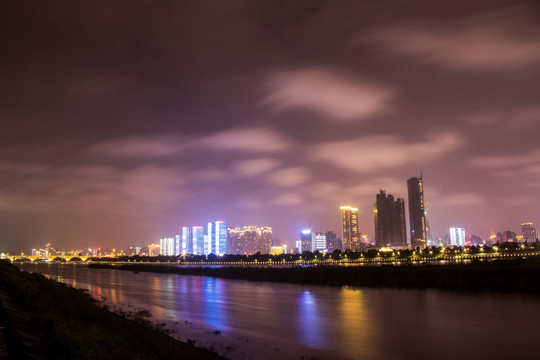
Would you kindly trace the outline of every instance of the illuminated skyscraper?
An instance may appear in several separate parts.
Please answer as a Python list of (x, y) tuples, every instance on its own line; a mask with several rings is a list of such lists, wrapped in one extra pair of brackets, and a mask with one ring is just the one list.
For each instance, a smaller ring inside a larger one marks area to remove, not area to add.
[(253, 254), (259, 251), (263, 252), (259, 249), (260, 237), (261, 236), (260, 229), (256, 226), (244, 226), (239, 236), (240, 254)]
[(358, 209), (347, 206), (340, 207), (341, 213), (342, 234), (343, 250), (349, 249), (353, 251), (360, 250), (360, 246), (358, 230)]
[(235, 228), (228, 228), (228, 246), (227, 244), (228, 251), (226, 251), (230, 254), (243, 254), (243, 248), (240, 243), (241, 233), (242, 233), (242, 229), (238, 227), (233, 227)]
[(449, 229), (450, 233), (450, 245), (459, 246), (465, 246), (465, 232), (464, 228), (451, 228)]
[(337, 249), (340, 249), (340, 247), (338, 247), (337, 238), (337, 236), (335, 232), (333, 231), (327, 231), (325, 235), (326, 237), (326, 247), (329, 253)]
[(160, 255), (169, 256), (174, 256), (175, 254), (175, 239), (171, 237), (167, 238), (161, 238), (159, 243)]
[(376, 245), (381, 247), (383, 246), (406, 247), (407, 243), (404, 201), (401, 197), (395, 200), (392, 194), (386, 195), (385, 191), (380, 189), (380, 193), (376, 195), (376, 202), (374, 206), (375, 236)]
[(309, 229), (305, 229), (301, 231), (300, 238), (301, 245), (299, 249), (300, 254), (301, 253), (307, 251), (311, 252), (314, 251), (314, 237), (312, 231)]
[(326, 251), (327, 249), (327, 241), (326, 236), (325, 234), (321, 232), (317, 232), (315, 235), (315, 250), (322, 251)]
[(227, 227), (225, 221), (218, 221), (214, 222), (209, 222), (207, 228), (206, 244), (205, 248), (206, 254), (212, 253), (218, 255), (222, 255), (227, 253)]
[(534, 242), (536, 241), (537, 235), (536, 229), (533, 227), (533, 223), (531, 222), (526, 222), (521, 224), (522, 228), (523, 240), (529, 243)]
[(181, 236), (180, 234), (176, 234), (175, 237), (175, 255), (177, 256), (181, 254), (182, 252), (182, 241)]
[(409, 207), (409, 214), (411, 238), (411, 247), (413, 248), (417, 247), (424, 248), (426, 244), (426, 225), (425, 210), (422, 177), (414, 177), (407, 180), (408, 187)]
[(260, 228), (261, 236), (259, 245), (261, 253), (265, 254), (269, 252), (272, 246), (272, 228), (268, 226), (264, 226)]
[(181, 251), (182, 255), (190, 254), (194, 254), (193, 245), (192, 228), (190, 227), (182, 227), (182, 246)]
[(192, 240), (193, 252), (194, 255), (204, 255), (204, 230), (203, 226), (193, 226), (191, 229)]

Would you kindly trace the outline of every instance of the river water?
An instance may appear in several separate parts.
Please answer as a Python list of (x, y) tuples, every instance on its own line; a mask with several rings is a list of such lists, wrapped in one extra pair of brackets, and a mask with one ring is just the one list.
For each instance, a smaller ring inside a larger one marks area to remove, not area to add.
[(137, 273), (105, 269), (89, 269), (83, 266), (47, 264), (25, 264), (20, 266), (24, 270), (46, 274), (54, 279), (88, 291), (94, 297), (115, 311), (130, 311), (149, 310), (154, 322), (165, 324), (173, 336), (181, 340), (196, 340), (196, 345), (208, 347), (229, 358), (237, 360), (250, 359), (451, 359), (538, 359), (537, 341), (540, 337), (540, 299), (515, 295), (489, 294), (469, 294), (430, 290), (356, 289), (344, 287), (311, 286), (221, 279), (206, 277), (168, 274)]

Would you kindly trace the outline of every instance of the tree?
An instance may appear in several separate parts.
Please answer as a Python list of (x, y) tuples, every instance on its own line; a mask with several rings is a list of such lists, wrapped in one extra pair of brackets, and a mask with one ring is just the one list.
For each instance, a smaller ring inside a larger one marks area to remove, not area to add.
[(331, 256), (333, 260), (340, 260), (341, 258), (341, 251), (340, 249), (336, 249), (333, 251)]

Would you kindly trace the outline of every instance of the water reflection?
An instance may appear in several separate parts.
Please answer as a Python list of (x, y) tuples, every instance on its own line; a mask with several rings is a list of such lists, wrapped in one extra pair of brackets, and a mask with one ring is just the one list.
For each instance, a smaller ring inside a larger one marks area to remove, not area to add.
[[(445, 292), (414, 290), (363, 289), (264, 283), (167, 274), (133, 273), (124, 271), (41, 264), (23, 264), (24, 269), (48, 274), (52, 278), (90, 290), (90, 294), (97, 299), (108, 298), (108, 302), (116, 303), (121, 302), (150, 310), (155, 319), (172, 319), (181, 323), (188, 321), (210, 330), (222, 330), (221, 337), (261, 339), (281, 350), (272, 354), (296, 351), (297, 357), (266, 357), (273, 360), (294, 358), (298, 359), (312, 349), (320, 359), (399, 359), (404, 358), (427, 359), (455, 359), (467, 354), (468, 358), (506, 359), (510, 358), (533, 359), (530, 349), (532, 336), (536, 333), (540, 312), (539, 301), (535, 299), (506, 296), (481, 295), (473, 296)], [(250, 341), (249, 355), (256, 346)], [(504, 342), (493, 340), (503, 338)]]
[(206, 323), (215, 329), (228, 329), (228, 322), (227, 315), (224, 309), (224, 305), (226, 297), (225, 290), (223, 284), (223, 280), (214, 278), (207, 277), (203, 279), (203, 291), (204, 289), (203, 299), (205, 319)]
[(322, 334), (323, 329), (321, 327), (318, 310), (316, 297), (309, 291), (305, 290), (300, 295), (298, 299), (298, 322), (300, 325), (300, 336), (302, 343), (310, 347), (319, 348), (324, 348), (325, 346)]
[(343, 350), (346, 354), (357, 354), (361, 353), (373, 355), (372, 343), (372, 339), (377, 336), (376, 331), (377, 331), (375, 323), (371, 321), (371, 318), (365, 306), (366, 306), (363, 291), (346, 287), (343, 287), (340, 292), (340, 297), (338, 305), (339, 312), (337, 321)]

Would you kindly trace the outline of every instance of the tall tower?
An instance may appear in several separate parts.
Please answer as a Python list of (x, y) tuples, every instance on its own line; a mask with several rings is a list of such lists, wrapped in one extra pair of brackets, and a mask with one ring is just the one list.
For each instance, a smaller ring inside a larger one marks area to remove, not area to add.
[(408, 186), (409, 208), (409, 213), (411, 237), (411, 247), (413, 248), (417, 247), (424, 248), (426, 245), (426, 224), (425, 211), (422, 176), (410, 178), (407, 182)]
[(349, 249), (353, 251), (360, 250), (360, 244), (358, 230), (358, 209), (347, 206), (340, 207), (341, 213), (342, 235), (343, 250)]
[(192, 228), (190, 227), (182, 227), (182, 247), (181, 251), (182, 255), (190, 254), (194, 254), (193, 239), (192, 232)]
[(523, 240), (529, 243), (535, 242), (537, 237), (537, 233), (535, 228), (533, 227), (533, 223), (531, 222), (526, 222), (521, 224), (522, 228)]
[(396, 201), (391, 193), (387, 196), (384, 190), (380, 190), (380, 193), (376, 195), (376, 201), (374, 205), (375, 237), (376, 246), (389, 246), (402, 247), (406, 246), (406, 236), (405, 219), (404, 200), (399, 197)]
[(201, 226), (193, 226), (191, 229), (193, 253), (195, 255), (205, 255), (204, 250), (204, 228)]
[(330, 230), (325, 233), (326, 239), (326, 247), (328, 250), (328, 252), (331, 252), (337, 249), (339, 249), (337, 242), (337, 236), (335, 232)]
[(395, 202), (395, 210), (394, 214), (396, 230), (396, 237), (395, 242), (396, 246), (400, 246), (403, 248), (407, 248), (407, 239), (406, 224), (405, 207), (405, 203), (403, 198), (398, 198)]
[(223, 255), (227, 253), (227, 227), (225, 221), (217, 221), (213, 222), (209, 222), (207, 228), (207, 242), (205, 255), (206, 254), (212, 253), (216, 255)]
[(314, 251), (314, 237), (312, 231), (309, 229), (305, 229), (301, 231), (300, 238), (301, 248), (298, 250), (301, 252), (307, 251), (312, 252)]
[(272, 246), (272, 228), (269, 226), (263, 226), (259, 228), (261, 233), (259, 245), (259, 251), (263, 254), (269, 254)]

